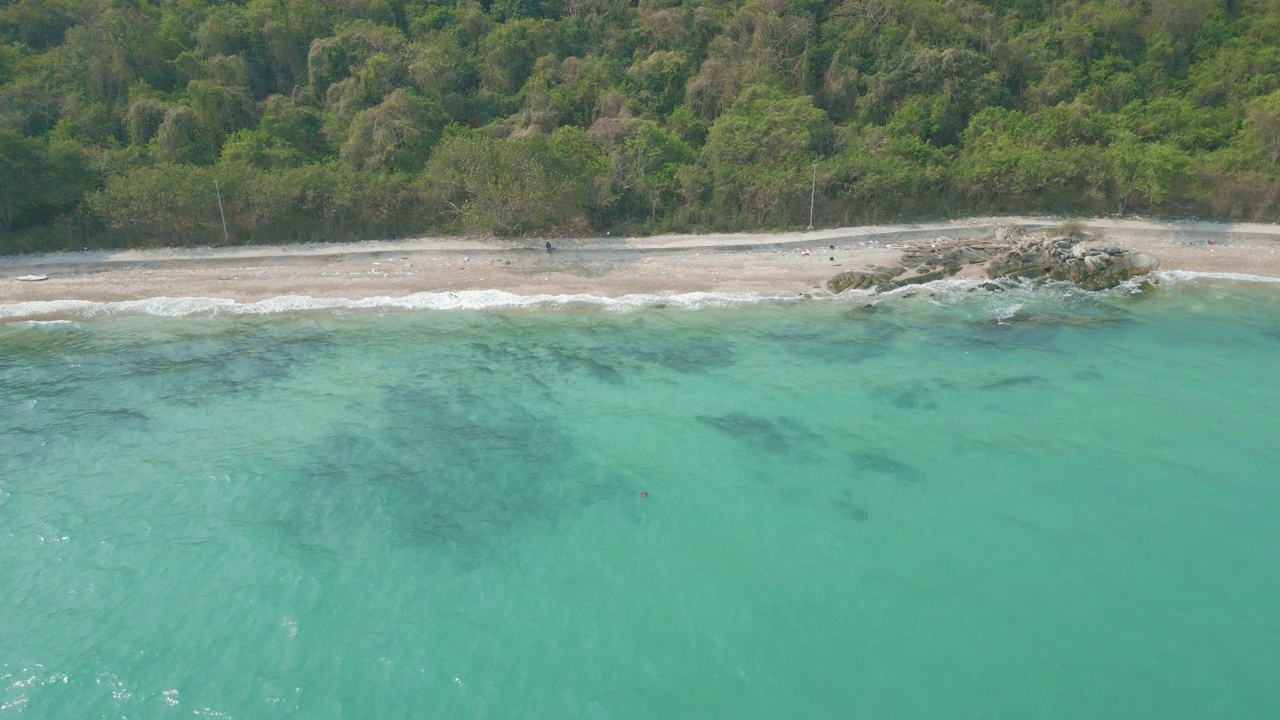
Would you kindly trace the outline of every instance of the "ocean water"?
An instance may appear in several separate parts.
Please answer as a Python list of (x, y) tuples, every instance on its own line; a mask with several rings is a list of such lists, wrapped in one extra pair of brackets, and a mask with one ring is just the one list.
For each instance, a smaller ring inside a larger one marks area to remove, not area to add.
[(195, 300), (124, 306), (7, 307), (0, 342), (0, 718), (395, 718), (1274, 718), (1280, 706), (1280, 286), (1170, 275), (1158, 289), (1091, 294), (1055, 289), (824, 301), (693, 297), (594, 304), (488, 296), (489, 309), (471, 309), (456, 295), (418, 301), (450, 311), (333, 307), (300, 311), (297, 299), (250, 307)]

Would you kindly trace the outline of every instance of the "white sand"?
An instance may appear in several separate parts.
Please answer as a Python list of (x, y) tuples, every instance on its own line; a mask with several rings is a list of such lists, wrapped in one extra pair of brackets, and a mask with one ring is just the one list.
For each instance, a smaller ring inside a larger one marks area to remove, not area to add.
[[(594, 294), (612, 297), (631, 293), (724, 292), (795, 293), (811, 291), (841, 271), (894, 263), (905, 247), (992, 234), (997, 226), (1016, 225), (1031, 229), (1062, 224), (1061, 218), (1002, 217), (939, 223), (858, 227), (792, 233), (700, 235), (553, 240), (557, 251), (547, 255), (541, 239), (427, 238), (400, 241), (179, 250), (171, 249), (73, 253), (0, 258), (0, 305), (37, 300), (119, 301), (164, 297), (209, 297), (251, 302), (286, 295), (354, 299), (403, 296), (421, 292), (493, 289), (519, 294)], [(1156, 258), (1164, 269), (1280, 276), (1280, 226), (1273, 225), (1095, 219), (1079, 221), (1083, 228), (1100, 235), (1103, 242), (1137, 250)], [(41, 282), (17, 281), (21, 275), (49, 275)]]

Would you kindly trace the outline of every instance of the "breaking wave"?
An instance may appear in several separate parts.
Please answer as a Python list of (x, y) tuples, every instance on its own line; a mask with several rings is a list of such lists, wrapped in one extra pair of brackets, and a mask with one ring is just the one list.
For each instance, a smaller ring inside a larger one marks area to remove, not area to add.
[(1243, 273), (1176, 270), (1167, 270), (1154, 273), (1158, 279), (1174, 281), (1183, 280), (1220, 280), (1272, 284), (1280, 285), (1280, 277), (1258, 275)]
[[(591, 294), (548, 294), (522, 295), (499, 290), (475, 290), (444, 292), (424, 292), (398, 297), (383, 296), (355, 299), (285, 295), (254, 302), (208, 297), (161, 297), (139, 300), (103, 302), (79, 300), (33, 301), (0, 305), (0, 322), (25, 322), (35, 325), (69, 322), (73, 319), (105, 319), (130, 316), (172, 317), (249, 316), (289, 313), (363, 311), (436, 310), (452, 311), (593, 309), (623, 312), (647, 309), (698, 310), (764, 303), (808, 301), (832, 301), (857, 304), (873, 304), (897, 298), (917, 297), (948, 305), (980, 292), (1012, 314), (1027, 298), (1069, 300), (1100, 296), (1067, 283), (1044, 283), (997, 281), (1003, 292), (987, 293), (990, 281), (954, 278), (879, 293), (869, 290), (848, 291), (836, 296), (821, 290), (801, 293), (701, 292), (663, 294), (630, 294), (614, 297)], [(1174, 270), (1162, 271), (1123, 284), (1112, 292), (1125, 295), (1141, 291), (1140, 287), (1148, 278), (1160, 285), (1175, 285), (1181, 282), (1222, 281), (1280, 285), (1280, 278), (1249, 274)]]
[(399, 297), (373, 297), (360, 299), (324, 298), (295, 295), (281, 296), (254, 302), (239, 302), (230, 299), (203, 297), (160, 297), (141, 300), (99, 302), (79, 300), (31, 301), (0, 306), (0, 321), (26, 321), (51, 318), (106, 318), (138, 315), (159, 317), (234, 316), (326, 311), (405, 310), (451, 310), (570, 309), (577, 307), (624, 311), (652, 308), (695, 309), (716, 308), (770, 301), (782, 301), (802, 299), (809, 296), (793, 294), (725, 293), (699, 292), (675, 294), (634, 294), (612, 297), (588, 294), (556, 295), (521, 295), (498, 290), (473, 290), (452, 292), (425, 292)]

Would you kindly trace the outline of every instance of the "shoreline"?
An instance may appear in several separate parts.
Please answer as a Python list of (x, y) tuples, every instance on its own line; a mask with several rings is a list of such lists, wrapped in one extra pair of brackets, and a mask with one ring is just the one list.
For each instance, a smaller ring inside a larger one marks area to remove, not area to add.
[[(549, 254), (542, 249), (543, 239), (426, 238), (355, 243), (216, 248), (97, 251), (0, 258), (0, 305), (64, 301), (115, 302), (170, 298), (205, 298), (244, 304), (288, 297), (357, 301), (375, 298), (402, 298), (422, 293), (493, 291), (520, 296), (621, 296), (708, 293), (783, 296), (825, 291), (822, 284), (842, 271), (895, 262), (904, 249), (991, 235), (997, 227), (1015, 225), (1032, 230), (1062, 225), (1070, 219), (1046, 217), (997, 217), (941, 223), (900, 224), (792, 232), (551, 240), (557, 250)], [(1088, 219), (1072, 221), (1104, 241), (1139, 251), (1160, 261), (1160, 270), (1234, 274), (1280, 278), (1280, 225)], [(22, 275), (49, 275), (40, 282), (18, 281)]]

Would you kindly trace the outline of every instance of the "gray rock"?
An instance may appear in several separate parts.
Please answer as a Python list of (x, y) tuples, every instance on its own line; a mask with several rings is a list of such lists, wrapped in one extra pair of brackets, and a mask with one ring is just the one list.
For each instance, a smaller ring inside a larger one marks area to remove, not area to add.
[(891, 282), (884, 283), (875, 288), (881, 292), (906, 286), (922, 284), (939, 280), (954, 274), (953, 272), (948, 272), (945, 268), (933, 271), (896, 279)]
[[(1153, 271), (1158, 268), (1158, 263), (1155, 259), (1138, 252), (1132, 252), (1129, 256), (1131, 271), (1134, 275), (1147, 273)], [(1133, 271), (1141, 271), (1134, 274)]]
[(834, 294), (838, 294), (848, 289), (857, 289), (863, 287), (869, 274), (856, 271), (845, 271), (827, 281), (826, 286), (829, 291)]
[[(836, 276), (826, 284), (833, 294), (848, 289), (874, 288), (883, 291), (931, 282), (956, 274), (967, 265), (985, 263), (987, 276), (993, 279), (1052, 280), (1073, 282), (1083, 289), (1096, 290), (1113, 287), (1131, 278), (1147, 274), (1159, 266), (1153, 258), (1134, 251), (1126, 251), (1113, 246), (1094, 248), (1082, 246), (1072, 237), (1023, 236), (1017, 228), (999, 228), (994, 238), (971, 241), (965, 245), (930, 250), (912, 249), (903, 253), (899, 267), (873, 267), (866, 271), (849, 271)], [(999, 284), (987, 283), (982, 287), (999, 290)], [(910, 267), (916, 273), (903, 277)]]
[(835, 295), (846, 290), (871, 287), (891, 281), (895, 277), (905, 272), (906, 268), (900, 266), (889, 268), (877, 267), (872, 268), (869, 272), (846, 271), (829, 280), (826, 284), (827, 289)]
[(957, 260), (966, 264), (976, 264), (989, 261), (991, 256), (987, 253), (977, 249), (969, 247), (963, 247), (958, 249), (957, 256)]
[(1071, 238), (1061, 237), (1046, 238), (1042, 235), (1024, 239), (1002, 255), (996, 255), (987, 265), (987, 275), (993, 279), (1002, 277), (1037, 280), (1045, 278), (1073, 282), (1085, 289), (1095, 290), (1113, 287), (1130, 278), (1149, 273), (1159, 265), (1154, 259), (1136, 252), (1129, 252), (1113, 247), (1098, 249), (1084, 248)]

